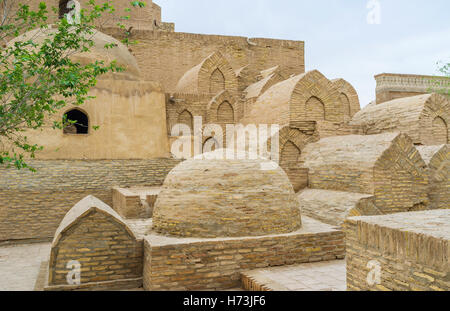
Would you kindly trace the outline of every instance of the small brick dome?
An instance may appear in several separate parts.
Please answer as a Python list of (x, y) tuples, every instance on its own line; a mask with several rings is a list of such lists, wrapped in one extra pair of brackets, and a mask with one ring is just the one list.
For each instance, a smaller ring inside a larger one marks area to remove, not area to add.
[[(262, 158), (254, 160), (238, 160), (218, 159), (214, 157), (223, 153), (223, 149), (203, 155), (207, 158), (198, 157), (184, 161), (171, 171), (164, 182), (163, 188), (155, 204), (153, 219), (153, 230), (161, 234), (186, 237), (227, 237), (258, 236), (293, 232), (301, 227), (299, 204), (290, 181), (284, 171), (274, 163)], [(272, 165), (268, 171), (266, 167)]]

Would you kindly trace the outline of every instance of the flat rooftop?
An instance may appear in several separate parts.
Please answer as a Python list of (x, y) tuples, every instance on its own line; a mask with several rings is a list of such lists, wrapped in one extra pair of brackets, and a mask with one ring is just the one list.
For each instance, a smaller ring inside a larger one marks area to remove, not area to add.
[(434, 210), (414, 212), (402, 213), (378, 216), (367, 216), (355, 217), (349, 218), (353, 221), (361, 221), (365, 223), (379, 226), (415, 234), (425, 235), (439, 239), (450, 240), (450, 209), (445, 209), (443, 210)]

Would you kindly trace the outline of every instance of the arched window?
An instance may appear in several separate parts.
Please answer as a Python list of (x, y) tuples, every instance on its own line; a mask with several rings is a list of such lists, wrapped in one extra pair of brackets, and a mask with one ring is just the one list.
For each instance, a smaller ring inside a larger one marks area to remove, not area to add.
[(187, 110), (184, 110), (179, 114), (178, 121), (179, 124), (183, 124), (188, 125), (192, 132), (193, 128), (193, 117), (191, 113)]
[(341, 93), (340, 96), (340, 100), (343, 106), (342, 107), (344, 114), (344, 116), (351, 117), (351, 111), (350, 102), (348, 97), (345, 93)]
[(210, 80), (210, 93), (213, 94), (217, 94), (221, 91), (225, 89), (225, 78), (222, 72), (217, 68), (212, 74)]
[(63, 121), (74, 121), (75, 123), (65, 127), (64, 130), (64, 134), (88, 134), (89, 130), (89, 120), (87, 115), (83, 112), (77, 109), (73, 109), (65, 113)]
[(69, 13), (72, 10), (68, 8), (67, 9), (67, 5), (70, 0), (60, 0), (59, 3), (59, 17), (60, 19), (64, 18), (65, 14)]
[(324, 105), (320, 99), (316, 97), (312, 96), (306, 103), (306, 116), (308, 121), (314, 121), (325, 120), (325, 109)]
[(280, 160), (280, 166), (285, 170), (292, 166), (296, 165), (298, 162), (301, 152), (299, 148), (293, 143), (291, 141), (287, 141), (289, 142), (286, 142), (281, 151)]
[(224, 101), (219, 107), (217, 113), (217, 118), (218, 122), (228, 124), (233, 124), (234, 122), (234, 112), (233, 108), (229, 102), (228, 101)]
[(449, 143), (448, 142), (448, 128), (446, 123), (444, 119), (440, 117), (436, 117), (433, 121), (432, 128), (433, 136), (433, 140), (436, 145), (445, 144)]

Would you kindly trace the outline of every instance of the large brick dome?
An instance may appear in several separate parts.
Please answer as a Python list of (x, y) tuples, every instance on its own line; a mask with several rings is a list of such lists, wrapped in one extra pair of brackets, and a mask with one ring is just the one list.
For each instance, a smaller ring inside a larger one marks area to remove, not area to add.
[(223, 150), (219, 150), (205, 155), (207, 159), (199, 157), (188, 160), (180, 164), (171, 171), (164, 182), (163, 189), (156, 202), (153, 219), (153, 229), (158, 233), (175, 236), (196, 237), (225, 237), (256, 236), (294, 232), (301, 227), (300, 212), (297, 199), (292, 186), (285, 172), (279, 166), (272, 166), (272, 170), (262, 169), (270, 163), (274, 163), (264, 159), (250, 160), (242, 160), (214, 159), (215, 155), (222, 154)]
[[(118, 66), (122, 67), (125, 71), (104, 74), (98, 77), (98, 79), (133, 80), (139, 80), (140, 72), (136, 59), (129, 51), (127, 47), (119, 41), (114, 38), (99, 31), (94, 31), (96, 32), (88, 37), (93, 43), (93, 45), (88, 52), (82, 52), (76, 53), (71, 56), (71, 59), (83, 65), (85, 65), (99, 61), (103, 61), (106, 66), (114, 60)], [(16, 42), (24, 42), (33, 38), (34, 43), (41, 44), (57, 32), (57, 29), (53, 28), (50, 24), (47, 30), (38, 29), (32, 30), (15, 38), (8, 43), (10, 47)], [(116, 46), (112, 48), (104, 48), (108, 44), (115, 44)]]

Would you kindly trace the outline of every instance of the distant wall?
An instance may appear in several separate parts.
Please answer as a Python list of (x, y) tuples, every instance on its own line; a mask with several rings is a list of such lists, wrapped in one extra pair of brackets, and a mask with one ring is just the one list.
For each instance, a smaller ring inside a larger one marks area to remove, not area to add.
[(376, 103), (379, 104), (392, 100), (400, 98), (408, 97), (440, 91), (439, 90), (443, 88), (436, 85), (440, 84), (444, 86), (442, 87), (450, 88), (450, 78), (446, 77), (438, 76), (412, 75), (408, 74), (398, 74), (384, 73), (375, 76), (376, 84)]
[[(161, 82), (166, 92), (170, 93), (174, 92), (176, 85), (185, 72), (198, 64), (212, 53), (219, 51), (229, 62), (235, 71), (249, 64), (249, 70), (246, 70), (247, 74), (257, 76), (260, 71), (279, 65), (281, 70), (288, 75), (304, 73), (305, 69), (304, 58), (304, 42), (300, 41), (277, 40), (273, 39), (248, 39), (244, 37), (197, 34), (140, 30), (132, 30), (132, 39), (138, 40), (139, 44), (131, 47), (132, 53), (136, 56), (144, 79)], [(117, 38), (121, 38), (122, 34), (118, 29), (105, 27), (102, 31)]]
[[(161, 22), (161, 7), (149, 0), (145, 1), (147, 5), (142, 8), (137, 8), (132, 6), (129, 0), (114, 0), (113, 3), (115, 10), (114, 14), (104, 13), (101, 15), (104, 16), (96, 21), (100, 22), (103, 25), (115, 25), (119, 22), (127, 27), (132, 27), (135, 29), (158, 29), (167, 27), (166, 24)], [(14, 6), (13, 9), (15, 13), (18, 3), (29, 5), (32, 10), (37, 10), (39, 3), (44, 1), (47, 5), (49, 23), (52, 23), (58, 19), (58, 14), (54, 14), (52, 7), (59, 9), (59, 5), (62, 0), (12, 0)], [(90, 0), (77, 0), (80, 4), (82, 9), (90, 9), (93, 7), (88, 4)], [(128, 15), (130, 19), (120, 19), (121, 16), (126, 16)], [(107, 1), (95, 1), (99, 5)], [(130, 9), (130, 13), (125, 11), (126, 7)], [(64, 5), (69, 1), (67, 0), (62, 4)], [(171, 29), (175, 28), (172, 23)]]
[(112, 205), (112, 187), (149, 186), (161, 185), (169, 171), (178, 164), (180, 160), (166, 159), (153, 159), (151, 160), (120, 160), (106, 161), (61, 160), (47, 161), (31, 160), (27, 162), (37, 169), (36, 173), (24, 170), (0, 168), (0, 241), (11, 240), (48, 239), (52, 238), (59, 224), (68, 210), (87, 195), (94, 195), (107, 204)]

